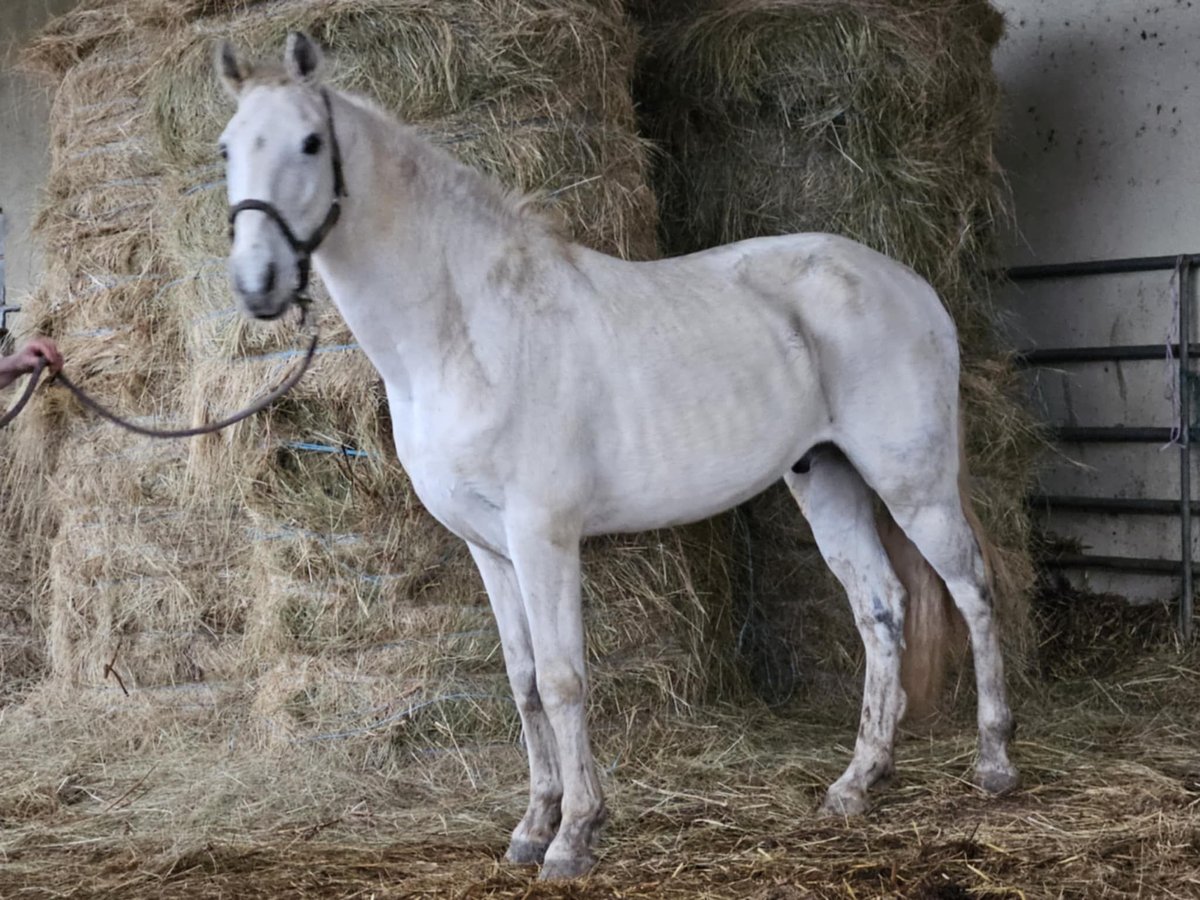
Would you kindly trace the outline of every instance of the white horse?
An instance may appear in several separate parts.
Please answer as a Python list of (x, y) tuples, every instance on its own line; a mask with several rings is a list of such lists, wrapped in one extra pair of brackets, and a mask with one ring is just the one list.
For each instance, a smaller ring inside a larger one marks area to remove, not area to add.
[(749, 240), (679, 258), (633, 264), (565, 240), (486, 177), (460, 164), (368, 102), (321, 85), (319, 50), (306, 36), (291, 35), (282, 68), (246, 65), (226, 43), (217, 51), (217, 70), (239, 107), (221, 137), (236, 230), (228, 262), (233, 287), (248, 314), (262, 319), (282, 315), (307, 277), (309, 253), (338, 308), (385, 383), (398, 454), (421, 501), (440, 522), (468, 543), (492, 604), (524, 733), (531, 783), (529, 808), (511, 836), (510, 861), (543, 863), (542, 878), (575, 877), (592, 868), (594, 836), (605, 815), (584, 713), (587, 679), (581, 610), (580, 543), (583, 536), (659, 528), (699, 520), (739, 504), (783, 477), (811, 524), (819, 548), (849, 596), (867, 654), (862, 716), (852, 761), (826, 794), (825, 809), (840, 815), (864, 811), (868, 787), (892, 770), (893, 738), (906, 701), (899, 679), (906, 595), (874, 525), (872, 491), (943, 581), (969, 628), (977, 675), (979, 743), (976, 782), (992, 793), (1012, 789), (1018, 778), (1006, 754), (1012, 728), (986, 566), (961, 489), (956, 329), (931, 287), (909, 269), (851, 240), (820, 233)]

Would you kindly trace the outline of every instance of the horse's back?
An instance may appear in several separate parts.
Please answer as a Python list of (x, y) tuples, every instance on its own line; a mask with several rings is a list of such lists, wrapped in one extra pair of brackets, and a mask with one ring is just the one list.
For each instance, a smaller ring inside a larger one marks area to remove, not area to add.
[[(955, 352), (952, 326), (928, 285), (906, 268), (860, 244), (832, 235), (813, 234), (753, 239), (670, 260), (629, 264), (597, 256), (581, 260), (591, 312), (574, 320), (580, 356), (594, 361), (587, 399), (587, 425), (596, 449), (595, 510), (589, 530), (635, 530), (705, 516), (747, 498), (775, 481), (813, 444), (840, 438), (846, 415), (860, 415), (874, 379), (913, 380), (895, 368), (916, 365), (927, 371), (934, 360)], [(924, 390), (916, 383), (907, 394), (917, 397)], [(874, 412), (887, 418), (896, 409)]]
[(753, 240), (717, 249), (713, 256), (749, 287), (754, 302), (781, 309), (795, 318), (789, 323), (807, 343), (821, 387), (821, 400), (830, 422), (822, 437), (838, 445), (851, 459), (882, 458), (905, 460), (908, 467), (954, 467), (957, 462), (959, 355), (955, 325), (932, 287), (910, 268), (853, 240), (833, 235), (807, 234)]
[(709, 270), (723, 275), (740, 292), (744, 289), (751, 303), (763, 303), (802, 313), (806, 330), (837, 340), (837, 329), (867, 328), (869, 332), (890, 333), (902, 340), (911, 332), (934, 329), (943, 337), (953, 336), (953, 325), (930, 285), (909, 267), (861, 243), (839, 235), (823, 233), (802, 233), (749, 239), (650, 265), (674, 265), (684, 269)]
[(787, 374), (777, 385), (807, 402), (795, 383), (820, 379), (824, 400), (833, 403), (861, 390), (864, 380), (899, 379), (919, 392), (949, 381), (956, 391), (958, 352), (955, 326), (932, 287), (909, 267), (856, 241), (832, 234), (808, 233), (749, 239), (681, 257), (630, 265), (639, 276), (609, 290), (620, 298), (622, 323), (616, 330), (641, 353), (650, 352), (630, 325), (637, 325), (648, 345), (685, 344), (688, 355), (699, 354), (739, 370), (786, 368)]

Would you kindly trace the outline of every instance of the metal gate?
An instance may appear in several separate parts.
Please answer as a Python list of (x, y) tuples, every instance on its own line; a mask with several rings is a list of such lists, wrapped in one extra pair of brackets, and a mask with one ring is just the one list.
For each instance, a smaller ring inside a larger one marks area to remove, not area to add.
[(1196, 568), (1192, 551), (1192, 517), (1200, 508), (1191, 498), (1191, 447), (1197, 434), (1192, 423), (1193, 376), (1191, 361), (1200, 355), (1200, 349), (1190, 343), (1193, 272), (1200, 264), (1200, 253), (1175, 256), (1143, 257), (1011, 268), (1006, 275), (1016, 283), (1159, 271), (1174, 272), (1174, 301), (1179, 329), (1178, 343), (1047, 348), (1027, 351), (1018, 356), (1019, 363), (1030, 368), (1068, 363), (1099, 363), (1141, 360), (1163, 360), (1170, 352), (1178, 363), (1176, 373), (1177, 421), (1160, 427), (1091, 426), (1055, 428), (1054, 437), (1062, 443), (1119, 443), (1155, 445), (1178, 444), (1180, 496), (1172, 498), (1131, 498), (1037, 495), (1031, 501), (1039, 508), (1130, 515), (1179, 515), (1180, 552), (1179, 560), (1122, 556), (1100, 556), (1078, 553), (1061, 555), (1054, 563), (1062, 568), (1096, 568), (1157, 575), (1177, 573), (1179, 581), (1178, 627), (1183, 640), (1191, 640), (1194, 626), (1193, 578)]

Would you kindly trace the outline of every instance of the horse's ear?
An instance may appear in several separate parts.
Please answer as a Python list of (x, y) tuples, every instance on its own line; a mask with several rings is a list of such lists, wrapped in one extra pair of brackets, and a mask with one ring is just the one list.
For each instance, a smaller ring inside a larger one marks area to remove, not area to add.
[(311, 82), (316, 80), (323, 61), (323, 55), (317, 44), (304, 32), (293, 32), (288, 35), (286, 46), (284, 63), (289, 75), (295, 80), (301, 82)]
[(235, 49), (229, 41), (222, 40), (217, 46), (214, 55), (215, 68), (226, 90), (234, 99), (238, 97), (244, 84), (250, 73), (249, 67), (238, 59)]

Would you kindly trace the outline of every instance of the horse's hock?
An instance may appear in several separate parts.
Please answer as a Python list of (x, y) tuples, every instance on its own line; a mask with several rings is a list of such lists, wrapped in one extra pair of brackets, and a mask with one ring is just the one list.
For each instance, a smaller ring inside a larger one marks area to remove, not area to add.
[[(27, 325), (48, 328), (86, 375), (85, 386), (131, 410), (181, 424), (218, 417), (255, 394), (290, 362), (295, 330), (243, 321), (225, 285), (225, 192), (214, 144), (229, 107), (210, 71), (212, 45), (221, 35), (256, 53), (275, 50), (290, 29), (306, 29), (332, 51), (334, 83), (363, 91), (514, 188), (542, 193), (544, 206), (586, 244), (633, 258), (656, 256), (659, 236), (671, 251), (800, 228), (842, 231), (898, 255), (931, 279), (960, 321), (967, 350), (968, 415), (973, 425), (974, 468), (988, 525), (998, 535), (1018, 593), (1027, 575), (1024, 514), (1016, 506), (1029, 467), (1021, 417), (1004, 396), (983, 391), (993, 346), (978, 288), (997, 198), (990, 147), (994, 93), (987, 36), (953, 5), (898, 21), (886, 3), (747, 4), (745, 15), (695, 16), (683, 2), (649, 26), (650, 73), (643, 132), (662, 139), (660, 231), (646, 140), (637, 131), (630, 88), (638, 41), (617, 0), (371, 3), (346, 0), (88, 2), (51, 25), (25, 58), (57, 83), (50, 201), (41, 226), (51, 262)], [(384, 709), (404, 713), (419, 739), (513, 733), (515, 723), (490, 614), (465, 550), (422, 511), (393, 460), (381, 388), (335, 314), (322, 306), (323, 352), (301, 388), (273, 410), (220, 436), (164, 446), (114, 431), (44, 396), (11, 439), (28, 484), (45, 482), (27, 551), (47, 575), (32, 618), (50, 635), (47, 685), (79, 685), (96, 697), (129, 690), (204, 682), (241, 699), (249, 679), (252, 716), (269, 740), (364, 732)], [(789, 506), (777, 511), (770, 498), (738, 514), (684, 530), (593, 543), (586, 553), (585, 588), (595, 701), (602, 710), (661, 709), (735, 691), (745, 671), (780, 694), (823, 675), (851, 671), (860, 652), (844, 601)], [(939, 131), (928, 107), (911, 104), (932, 70), (969, 74), (928, 101), (970, 111), (963, 133)], [(736, 47), (777, 67), (775, 73), (749, 72), (719, 47)], [(795, 650), (763, 638), (786, 613)], [(906, 161), (927, 175), (943, 165), (943, 180), (904, 178)], [(853, 71), (855, 94), (844, 79), (820, 82), (814, 73)], [(783, 127), (784, 112), (794, 124), (827, 118), (825, 129)], [(946, 66), (916, 59), (933, 41)], [(904, 134), (904, 155), (884, 152), (894, 134)], [(893, 129), (858, 137), (862, 121)], [(832, 135), (852, 157), (831, 152)]]

